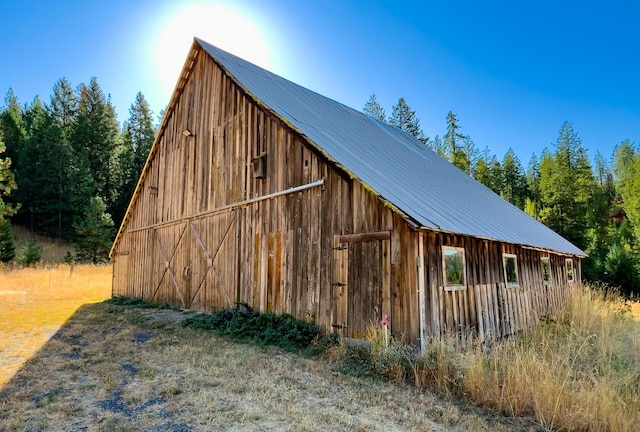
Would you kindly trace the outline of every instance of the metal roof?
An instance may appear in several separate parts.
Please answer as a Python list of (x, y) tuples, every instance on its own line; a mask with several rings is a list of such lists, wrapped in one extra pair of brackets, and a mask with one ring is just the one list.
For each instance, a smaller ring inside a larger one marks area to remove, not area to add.
[(584, 252), (555, 232), (502, 198), (445, 160), (412, 136), (394, 127), (294, 83), (197, 38), (196, 42), (250, 95), (273, 112), (306, 138), (332, 161), (338, 164), (420, 225), (425, 228), (555, 251), (567, 254), (585, 256)]

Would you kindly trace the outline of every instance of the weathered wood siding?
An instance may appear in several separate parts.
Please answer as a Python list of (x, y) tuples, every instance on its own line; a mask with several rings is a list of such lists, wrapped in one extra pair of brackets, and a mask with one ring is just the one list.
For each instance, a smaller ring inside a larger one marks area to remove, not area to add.
[[(472, 332), (484, 339), (496, 339), (516, 333), (537, 323), (541, 317), (551, 318), (561, 310), (571, 295), (571, 287), (566, 274), (566, 256), (470, 237), (430, 232), (425, 235), (424, 241), (426, 278), (428, 282), (427, 310), (425, 319), (428, 335), (438, 338), (452, 332), (467, 336)], [(445, 288), (442, 261), (442, 246), (462, 248), (465, 253), (466, 287), (449, 291)], [(517, 256), (518, 286), (508, 286), (505, 280), (503, 253)], [(549, 258), (551, 277), (547, 283), (543, 280), (542, 257)], [(576, 284), (581, 280), (579, 259), (572, 257)]]
[[(195, 61), (189, 78), (161, 137), (123, 235), (114, 254), (115, 267), (114, 294), (143, 298), (150, 301), (209, 311), (232, 307), (241, 300), (262, 311), (286, 312), (303, 319), (315, 320), (326, 331), (336, 331), (345, 336), (363, 337), (368, 324), (379, 321), (384, 313), (393, 317), (393, 325), (410, 338), (418, 338), (415, 291), (415, 258), (410, 230), (406, 223), (359, 183), (340, 173), (285, 124), (257, 104), (232, 82), (210, 58), (201, 54)], [(394, 232), (393, 255), (391, 239), (336, 243), (336, 236), (380, 231)], [(322, 185), (268, 199), (249, 202), (264, 196), (318, 181), (325, 181)], [(344, 278), (334, 270), (335, 248), (345, 247), (346, 266)], [(262, 155), (266, 174), (263, 179), (254, 177), (254, 161)], [(194, 134), (191, 138), (181, 134), (186, 128)]]

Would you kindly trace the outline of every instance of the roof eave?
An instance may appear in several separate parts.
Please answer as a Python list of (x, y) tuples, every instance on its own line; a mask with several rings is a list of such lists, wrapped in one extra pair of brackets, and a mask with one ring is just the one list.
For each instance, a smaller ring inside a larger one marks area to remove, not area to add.
[(548, 253), (552, 253), (557, 255), (568, 256), (576, 256), (580, 258), (585, 258), (589, 256), (585, 252), (580, 250), (581, 254), (574, 254), (569, 252), (556, 250), (548, 248), (540, 247), (541, 246), (523, 244), (511, 242), (495, 238), (481, 236), (479, 235), (473, 235), (443, 230), (441, 229), (424, 226), (420, 226), (419, 229), (425, 231), (429, 231), (462, 236), (471, 237), (482, 240), (503, 243), (510, 244), (521, 247), (525, 249), (535, 250)]

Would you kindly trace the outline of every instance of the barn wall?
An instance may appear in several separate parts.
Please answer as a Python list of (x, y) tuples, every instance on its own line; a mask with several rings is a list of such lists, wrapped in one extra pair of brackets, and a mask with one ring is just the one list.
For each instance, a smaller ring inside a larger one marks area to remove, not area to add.
[[(527, 248), (515, 245), (444, 233), (427, 232), (424, 237), (424, 248), (426, 252), (425, 276), (429, 293), (425, 320), (428, 334), (439, 339), (447, 332), (453, 332), (467, 337), (471, 331), (483, 338), (494, 339), (510, 335), (536, 324), (540, 317), (551, 317), (558, 313), (570, 296), (572, 284), (567, 280), (566, 261), (569, 257)], [(445, 289), (442, 255), (442, 246), (462, 248), (465, 254), (466, 286), (461, 289)], [(518, 282), (517, 286), (506, 285), (503, 261), (503, 253), (517, 256)], [(546, 283), (543, 278), (542, 257), (549, 257), (552, 278)], [(579, 258), (572, 257), (576, 284), (581, 281)]]
[[(317, 152), (306, 145), (304, 139), (245, 95), (208, 56), (201, 53), (195, 61), (189, 78), (161, 137), (122, 237), (114, 253), (114, 295), (143, 298), (149, 301), (208, 311), (232, 307), (238, 302), (245, 302), (258, 310), (292, 314), (299, 318), (316, 321), (326, 332), (335, 331), (345, 336), (363, 337), (368, 324), (379, 321), (384, 313), (393, 317), (392, 327), (409, 339), (417, 339), (415, 244), (414, 234), (403, 220), (358, 182), (337, 171)], [(339, 242), (341, 234), (388, 232), (388, 239)], [(262, 200), (264, 196), (319, 181), (324, 184)], [(343, 274), (334, 272), (336, 256), (345, 262)], [(254, 166), (263, 163), (265, 176), (254, 176)], [(182, 134), (187, 129), (194, 133), (190, 138)]]

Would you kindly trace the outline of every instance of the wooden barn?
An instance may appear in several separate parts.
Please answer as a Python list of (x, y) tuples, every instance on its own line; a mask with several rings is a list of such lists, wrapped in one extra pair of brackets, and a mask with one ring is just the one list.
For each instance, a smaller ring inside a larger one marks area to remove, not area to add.
[(357, 338), (388, 314), (392, 333), (417, 346), (446, 332), (476, 332), (480, 337), (493, 339), (512, 334), (555, 312), (567, 298), (571, 284), (581, 281), (581, 250), (436, 155), (412, 136), (348, 107), (302, 87), (196, 38), (190, 51), (160, 129), (110, 254), (114, 264), (113, 295), (140, 298), (153, 302), (206, 311), (235, 307), (236, 302), (245, 302), (259, 310), (291, 314), (302, 319), (315, 321), (326, 331)]

